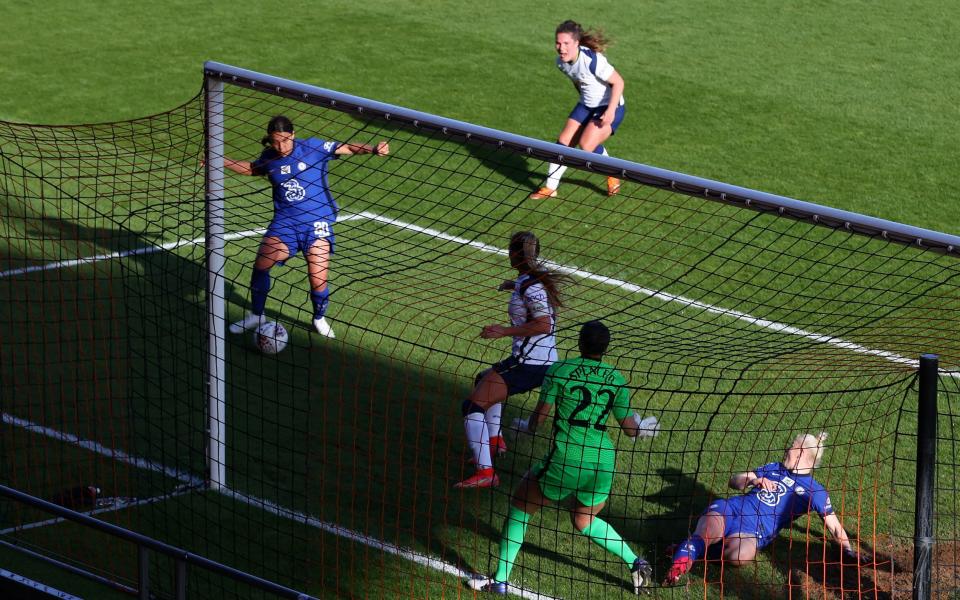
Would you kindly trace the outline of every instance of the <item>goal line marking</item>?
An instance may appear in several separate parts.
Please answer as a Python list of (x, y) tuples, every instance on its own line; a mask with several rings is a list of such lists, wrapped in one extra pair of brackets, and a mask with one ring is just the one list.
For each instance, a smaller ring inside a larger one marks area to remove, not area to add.
[[(113, 498), (114, 503), (103, 507), (77, 512), (87, 516), (93, 516), (105, 513), (114, 512), (130, 508), (152, 504), (194, 492), (199, 488), (196, 487), (182, 486), (172, 492), (148, 498), (134, 499)], [(18, 533), (28, 530), (61, 523), (68, 520), (62, 517), (54, 517), (46, 520), (9, 527), (0, 531), (0, 536)]]
[[(890, 351), (874, 349), (834, 336), (810, 332), (794, 326), (758, 317), (739, 311), (716, 306), (681, 296), (647, 288), (622, 280), (597, 274), (577, 267), (546, 261), (545, 264), (554, 270), (667, 302), (671, 302), (741, 321), (760, 328), (800, 337), (856, 353), (878, 357), (893, 363), (915, 368), (919, 367), (919, 360), (911, 359)], [(42, 271), (82, 266), (102, 261), (172, 250), (180, 247), (205, 244), (205, 238), (195, 238), (191, 240), (181, 240), (153, 246), (37, 265), (4, 271), (0, 271), (0, 279)], [(508, 256), (507, 251), (499, 247), (452, 235), (435, 229), (424, 227), (368, 211), (346, 214), (337, 221), (369, 220), (466, 246), (485, 252)], [(266, 228), (224, 234), (225, 241), (232, 241), (265, 234)], [(960, 372), (941, 368), (940, 373), (960, 379)]]
[(56, 440), (73, 445), (139, 468), (163, 474), (184, 484), (192, 486), (205, 485), (205, 480), (179, 470), (168, 467), (151, 460), (131, 455), (121, 450), (110, 448), (98, 442), (56, 430), (4, 412), (1, 419), (4, 424), (13, 425)]
[[(554, 270), (667, 302), (672, 302), (742, 321), (761, 328), (806, 338), (811, 340), (858, 353), (875, 356), (895, 363), (917, 368), (920, 360), (906, 358), (893, 352), (874, 349), (833, 336), (809, 332), (793, 326), (753, 316), (747, 313), (715, 306), (685, 297), (647, 288), (622, 280), (593, 273), (575, 266), (565, 265), (549, 261), (543, 263)], [(486, 252), (508, 256), (508, 251), (494, 246), (445, 233), (434, 229), (419, 226), (392, 218), (369, 212), (358, 213), (367, 219), (467, 246)], [(960, 377), (960, 373), (951, 373), (955, 377)]]
[[(352, 530), (285, 507), (270, 501), (252, 496), (225, 487), (218, 490), (224, 496), (265, 511), (279, 517), (291, 520), (410, 561), (461, 579), (468, 579), (473, 575), (456, 566), (408, 548), (401, 547)], [(130, 455), (123, 451), (107, 447), (99, 443), (85, 440), (75, 435), (55, 430), (2, 412), (3, 423), (21, 427), (32, 432), (83, 448), (101, 455), (172, 477), (190, 485), (190, 489), (179, 488), (168, 494), (118, 507), (119, 509), (156, 502), (160, 500), (195, 491), (198, 482), (203, 485), (205, 480), (150, 460)], [(513, 594), (529, 600), (561, 600), (511, 585), (508, 590)], [(1, 535), (63, 521), (61, 517), (42, 522), (13, 527), (0, 531)], [(84, 513), (95, 514), (113, 509), (113, 506)]]

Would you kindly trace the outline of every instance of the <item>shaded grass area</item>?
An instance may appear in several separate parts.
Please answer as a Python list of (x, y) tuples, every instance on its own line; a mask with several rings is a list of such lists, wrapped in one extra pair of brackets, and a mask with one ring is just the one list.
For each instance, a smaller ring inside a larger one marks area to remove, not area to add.
[[(664, 572), (663, 547), (683, 536), (732, 473), (776, 459), (796, 430), (828, 429), (832, 446), (820, 478), (831, 489), (848, 529), (875, 543), (911, 535), (913, 396), (909, 368), (813, 337), (820, 334), (907, 357), (935, 349), (952, 368), (958, 362), (956, 263), (945, 257), (628, 184), (618, 198), (601, 197), (602, 177), (570, 172), (556, 204), (522, 202), (546, 166), (526, 159), (274, 99), (232, 92), (228, 101), (228, 155), (255, 157), (264, 121), (275, 112), (291, 113), (302, 132), (334, 139), (390, 139), (394, 157), (345, 159), (332, 165), (331, 181), (340, 204), (500, 248), (514, 230), (532, 228), (542, 235), (546, 258), (616, 282), (575, 276), (558, 325), (562, 354), (572, 353), (577, 322), (600, 315), (615, 329), (611, 358), (630, 377), (636, 409), (662, 418), (664, 434), (635, 446), (620, 441), (620, 475), (606, 517)], [(503, 320), (504, 297), (492, 291), (510, 272), (502, 255), (366, 218), (338, 224), (330, 316), (339, 338), (332, 342), (311, 336), (303, 262), (277, 270), (267, 313), (292, 330), (291, 348), (273, 359), (252, 352), (247, 336), (228, 338), (228, 479), (234, 489), (472, 570), (489, 571), (511, 487), (547, 446), (547, 439), (522, 440), (499, 466), (504, 485), (493, 493), (455, 495), (449, 485), (463, 475), (459, 403), (477, 371), (506, 353), (506, 345), (477, 339), (480, 326)], [(897, 12), (852, 2), (799, 8), (763, 3), (743, 12), (715, 3), (699, 6), (640, 7), (629, 16), (604, 3), (589, 16), (619, 38), (610, 58), (628, 80), (629, 121), (610, 144), (613, 154), (950, 232), (956, 210), (947, 202), (955, 108), (939, 85), (952, 54), (937, 41), (955, 17), (947, 10)], [(123, 27), (100, 43), (86, 37), (104, 18), (161, 24), (183, 5), (150, 6), (128, 16), (119, 4), (106, 4), (82, 26), (64, 27), (58, 37), (110, 53), (112, 62), (86, 68), (51, 53), (39, 58), (75, 70), (35, 69), (27, 81), (11, 61), (0, 71), (39, 99), (0, 111), (23, 120), (105, 120), (167, 109), (195, 92), (201, 58), (213, 58), (550, 140), (572, 96), (551, 70), (550, 35), (558, 9), (505, 6), (464, 20), (464, 3), (433, 4), (429, 11), (392, 1), (371, 8), (330, 2), (322, 16), (305, 7), (298, 24), (327, 23), (325, 45), (356, 41), (362, 51), (334, 52), (319, 66), (293, 52), (264, 54), (275, 34), (246, 20), (265, 17), (258, 6), (233, 19), (217, 6), (178, 29), (153, 28), (155, 69), (130, 69), (139, 52)], [(188, 244), (175, 250), (0, 280), (0, 315), (8, 326), (0, 350), (4, 409), (202, 477), (205, 469), (203, 246)], [(138, 125), (70, 130), (5, 126), (3, 140), (4, 205), (0, 270), (201, 237), (199, 107), (194, 103)], [(456, 597), (466, 593), (458, 580), (211, 494), (197, 494), (117, 516), (133, 527), (324, 597)], [(625, 596), (626, 571), (572, 532), (563, 512), (545, 511), (530, 534), (513, 579), (526, 586), (561, 597)], [(25, 487), (42, 495), (91, 476), (132, 497), (168, 491), (175, 482), (144, 469), (116, 471), (95, 455), (13, 429), (4, 438), (4, 459)], [(659, 594), (711, 596), (771, 597), (791, 588), (798, 570), (829, 588), (844, 574), (810, 575), (814, 557), (832, 553), (815, 518), (749, 569), (735, 574), (696, 571), (692, 587)], [(262, 180), (230, 178), (228, 230), (245, 231), (265, 225), (270, 214)], [(228, 317), (241, 316), (256, 235), (228, 245)], [(65, 20), (85, 16), (83, 7), (24, 7), (8, 24), (31, 16)], [(94, 551), (69, 528), (55, 528), (44, 542), (60, 537), (77, 557)], [(953, 499), (940, 495), (940, 533), (956, 540)], [(952, 444), (940, 473), (943, 490), (954, 490)], [(510, 401), (504, 422), (532, 406), (532, 396)], [(214, 596), (223, 584), (198, 574), (192, 584)], [(118, 559), (100, 566), (123, 577), (131, 564)], [(124, 92), (113, 91), (116, 72), (130, 73)], [(100, 89), (121, 107), (92, 100)], [(910, 43), (910, 28), (924, 30), (923, 42)], [(87, 73), (88, 85), (69, 84), (75, 73)], [(57, 44), (45, 29), (34, 43)], [(431, 43), (409, 43), (427, 29)], [(224, 34), (194, 36), (196, 27)], [(410, 53), (397, 60), (398, 39)], [(952, 432), (952, 403), (943, 428)], [(94, 151), (95, 162), (71, 156)]]

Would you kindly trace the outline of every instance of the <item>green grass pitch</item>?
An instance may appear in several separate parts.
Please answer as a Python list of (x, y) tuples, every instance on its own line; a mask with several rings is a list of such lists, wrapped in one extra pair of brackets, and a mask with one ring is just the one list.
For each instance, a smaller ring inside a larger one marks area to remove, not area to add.
[[(960, 125), (949, 81), (956, 80), (951, 35), (960, 23), (960, 13), (948, 1), (934, 0), (922, 7), (854, 2), (815, 2), (792, 6), (770, 0), (738, 8), (725, 3), (593, 3), (343, 2), (233, 5), (224, 3), (49, 2), (10, 9), (0, 27), (1, 80), (0, 120), (34, 123), (91, 123), (132, 118), (169, 109), (197, 93), (203, 60), (210, 59), (550, 141), (576, 98), (553, 66), (552, 30), (564, 18), (604, 27), (615, 42), (607, 54), (627, 82), (628, 119), (607, 148), (618, 157), (950, 233), (960, 232), (952, 179), (960, 164), (953, 147)], [(381, 431), (336, 442), (386, 466), (384, 476), (365, 481), (350, 500), (323, 495), (323, 478), (351, 476), (347, 452), (331, 473), (284, 468), (299, 452), (284, 445), (284, 431), (315, 432), (352, 417), (329, 407), (318, 413), (300, 405), (266, 419), (255, 399), (262, 373), (234, 368), (236, 390), (254, 390), (230, 421), (252, 435), (232, 446), (230, 463), (244, 466), (240, 489), (283, 505), (284, 500), (257, 489), (257, 482), (304, 476), (309, 501), (297, 509), (363, 532), (377, 502), (393, 508), (398, 481), (389, 474), (410, 460), (420, 469), (440, 469), (413, 500), (444, 497), (454, 462), (430, 453), (460, 446), (457, 404), (479, 360), (495, 360), (503, 347), (456, 344), (503, 307), (478, 277), (464, 295), (478, 297), (475, 319), (437, 323), (433, 344), (466, 358), (439, 360), (416, 348), (361, 387), (346, 384), (332, 393), (351, 402), (370, 401), (373, 418), (404, 423), (407, 441), (427, 454), (390, 456), (382, 446), (390, 440)], [(362, 250), (376, 244), (370, 222), (358, 221), (341, 227), (333, 283), (349, 281), (351, 293), (370, 298), (369, 312), (383, 317), (363, 328), (348, 328), (333, 350), (315, 349), (285, 374), (279, 360), (270, 379), (285, 382), (306, 366), (350, 380), (370, 358), (362, 350), (390, 344), (377, 330), (404, 337), (404, 318), (416, 322), (418, 311), (442, 320), (443, 310), (399, 305), (403, 288), (394, 280), (351, 281), (349, 270), (371, 260)], [(409, 597), (459, 597), (467, 593), (455, 578), (386, 554), (375, 561), (378, 586), (367, 588), (369, 552), (328, 534), (311, 535), (290, 565), (273, 565), (253, 547), (240, 552), (246, 565), (284, 572), (314, 569), (312, 594), (334, 586), (356, 597), (379, 597), (379, 590), (409, 590)], [(406, 547), (437, 549), (447, 562), (460, 559), (482, 570), (494, 548), (507, 499), (504, 494), (449, 498), (447, 505), (428, 508), (438, 527), (425, 532), (411, 519), (376, 523), (379, 533)], [(538, 582), (534, 571), (571, 569), (570, 560), (590, 565), (588, 576), (609, 584), (626, 574), (568, 531), (565, 515), (547, 512), (540, 517), (546, 535), (522, 552), (515, 578), (532, 588), (566, 598), (586, 597), (589, 587), (569, 580)], [(631, 539), (651, 537), (634, 519), (645, 512), (668, 514), (672, 507), (657, 505), (655, 493), (666, 480), (684, 493), (703, 493), (683, 473), (694, 466), (708, 473), (734, 460), (727, 456), (705, 467), (691, 450), (660, 480), (622, 480), (619, 492), (648, 499), (611, 508), (611, 520)], [(225, 533), (247, 527), (249, 510), (281, 539), (295, 524), (209, 493), (200, 503)], [(422, 365), (420, 388), (435, 396), (429, 417), (390, 394), (389, 381), (405, 379), (408, 365)], [(271, 298), (291, 298), (282, 317), (300, 321), (306, 304), (301, 263), (279, 279)], [(193, 404), (171, 413), (148, 415), (150, 426), (176, 431), (203, 411)], [(473, 257), (466, 250), (424, 270), (428, 277), (455, 277)], [(92, 302), (106, 328), (123, 307), (46, 294), (45, 307)], [(842, 406), (838, 412), (852, 419), (887, 414), (900, 399), (891, 390), (879, 407)], [(555, 259), (598, 271), (609, 257), (578, 250), (558, 253)], [(250, 260), (256, 237), (230, 245), (231, 278)], [(184, 496), (165, 503), (161, 517), (194, 515), (199, 502)], [(200, 316), (195, 289), (186, 286), (172, 294), (177, 306)], [(483, 240), (494, 245), (516, 224), (540, 214), (505, 214), (505, 224)], [(133, 475), (145, 495), (170, 488), (170, 480)], [(372, 189), (340, 203), (357, 212), (380, 200)], [(394, 240), (398, 254), (409, 256), (426, 242), (412, 234)], [(761, 561), (758, 572), (739, 576), (744, 580), (782, 580), (772, 563)], [(363, 158), (334, 167), (334, 176), (363, 178)], [(144, 340), (140, 353), (170, 353), (175, 339)], [(138, 264), (145, 274), (165, 272), (169, 258), (146, 258)], [(189, 530), (157, 529), (171, 543), (190, 543)], [(519, 457), (506, 470), (505, 492), (527, 466)], [(196, 236), (195, 225), (163, 228), (167, 238)], [(827, 472), (831, 483), (842, 489), (862, 476)], [(653, 396), (647, 405), (682, 411), (675, 398)], [(187, 249), (177, 254), (179, 269), (190, 269), (200, 257)], [(912, 526), (909, 513), (896, 513), (892, 528), (907, 534)], [(550, 228), (561, 230), (560, 218), (588, 222), (590, 214), (557, 214)], [(30, 278), (10, 284), (10, 294), (29, 294)], [(21, 467), (50, 457), (16, 456), (12, 463)], [(628, 309), (631, 299), (604, 299), (611, 309)], [(283, 449), (258, 462), (259, 444)], [(652, 454), (668, 452), (668, 439), (649, 444)], [(96, 541), (77, 534), (78, 544), (94, 553)], [(359, 311), (334, 315), (350, 323), (365, 316)], [(294, 346), (306, 347), (304, 331), (293, 331)], [(709, 485), (719, 492), (724, 476), (716, 472)], [(203, 472), (203, 453), (196, 453), (193, 472)], [(524, 448), (522, 457), (539, 455), (541, 446)], [(13, 220), (0, 226), (11, 236), (18, 226)], [(886, 382), (896, 391), (903, 381), (892, 375)], [(718, 285), (706, 288), (721, 298), (728, 292)], [(248, 201), (267, 208), (263, 194)], [(196, 399), (198, 389), (174, 390)], [(37, 346), (38, 360), (54, 348)], [(88, 272), (105, 274), (110, 267), (102, 264)], [(496, 274), (497, 258), (483, 257)], [(123, 290), (113, 290), (101, 297), (123, 297)], [(202, 449), (202, 438), (182, 442)], [(11, 565), (27, 564), (4, 552)], [(743, 461), (762, 458), (742, 450)], [(890, 432), (894, 422), (870, 430)], [(798, 391), (817, 392), (815, 381)], [(95, 440), (99, 431), (77, 431)], [(308, 413), (321, 422), (302, 422)], [(232, 190), (247, 189), (231, 179)], [(674, 272), (657, 273), (666, 282)]]

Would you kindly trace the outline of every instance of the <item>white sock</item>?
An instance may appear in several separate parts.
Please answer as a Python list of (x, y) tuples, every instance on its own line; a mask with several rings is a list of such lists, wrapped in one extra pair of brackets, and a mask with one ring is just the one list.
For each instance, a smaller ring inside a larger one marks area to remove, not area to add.
[(501, 436), (501, 425), (502, 403), (497, 403), (486, 410), (485, 419), (487, 426), (489, 435), (491, 438)]
[(567, 168), (566, 166), (562, 166), (558, 164), (550, 163), (548, 171), (548, 176), (544, 185), (545, 187), (555, 191), (558, 187), (561, 179)]
[(467, 440), (474, 457), (477, 468), (481, 469), (489, 468), (493, 467), (490, 452), (489, 435), (485, 418), (483, 413), (471, 413), (464, 417), (464, 423)]

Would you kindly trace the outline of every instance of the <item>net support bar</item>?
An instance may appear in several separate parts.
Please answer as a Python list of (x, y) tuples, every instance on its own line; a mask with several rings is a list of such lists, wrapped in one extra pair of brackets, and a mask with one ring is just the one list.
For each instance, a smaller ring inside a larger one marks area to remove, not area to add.
[(920, 357), (919, 378), (919, 394), (916, 480), (913, 599), (918, 600), (929, 600), (931, 596), (932, 556), (934, 541), (933, 521), (935, 469), (936, 465), (938, 356), (933, 354), (925, 354)]
[(223, 82), (207, 77), (205, 114), (206, 120), (206, 213), (206, 260), (208, 272), (207, 304), (208, 320), (207, 388), (209, 420), (208, 460), (209, 464), (209, 488), (219, 490), (226, 486), (225, 439), (225, 398), (226, 392), (225, 369), (226, 365), (225, 346), (225, 289), (224, 273), (225, 263), (224, 214), (224, 119)]
[(338, 92), (213, 61), (207, 61), (204, 65), (207, 81), (215, 80), (345, 112), (361, 114), (380, 119), (410, 124), (419, 129), (441, 131), (446, 135), (507, 149), (549, 162), (572, 166), (627, 179), (646, 185), (736, 205), (762, 212), (775, 212), (781, 216), (815, 223), (819, 225), (887, 239), (953, 254), (960, 254), (960, 237), (828, 207), (611, 157), (607, 157), (560, 145)]

